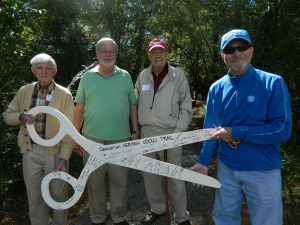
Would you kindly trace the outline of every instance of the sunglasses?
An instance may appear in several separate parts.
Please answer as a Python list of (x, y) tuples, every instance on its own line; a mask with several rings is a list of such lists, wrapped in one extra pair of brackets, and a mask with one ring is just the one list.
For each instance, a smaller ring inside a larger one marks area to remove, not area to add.
[(154, 52), (150, 54), (155, 57), (159, 55), (160, 56), (164, 56), (165, 52), (166, 51), (161, 52)]
[(223, 53), (228, 54), (233, 54), (237, 49), (239, 52), (243, 52), (247, 50), (252, 46), (248, 44), (246, 45), (242, 45), (235, 47), (226, 47), (223, 51)]

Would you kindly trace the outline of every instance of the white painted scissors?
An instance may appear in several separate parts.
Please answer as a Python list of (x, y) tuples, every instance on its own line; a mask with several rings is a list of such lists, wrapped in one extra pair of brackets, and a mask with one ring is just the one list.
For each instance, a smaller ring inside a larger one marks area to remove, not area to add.
[[(27, 112), (35, 116), (39, 113), (47, 113), (57, 118), (60, 123), (60, 129), (56, 136), (48, 140), (43, 139), (37, 134), (33, 124), (27, 124), (27, 128), (32, 140), (36, 143), (45, 146), (53, 146), (60, 142), (65, 135), (67, 134), (89, 153), (90, 156), (78, 179), (76, 179), (67, 173), (61, 171), (57, 172), (53, 172), (44, 177), (42, 181), (41, 188), (42, 194), (45, 201), (51, 208), (62, 210), (72, 207), (79, 199), (83, 192), (89, 175), (100, 166), (106, 163), (111, 163), (140, 170), (182, 180), (191, 182), (216, 188), (221, 188), (220, 182), (213, 178), (175, 165), (140, 155), (166, 149), (168, 149), (183, 145), (206, 140), (210, 138), (216, 129), (204, 129), (187, 132), (171, 134), (130, 141), (108, 145), (103, 145), (87, 139), (80, 134), (69, 120), (60, 111), (48, 106), (39, 106), (31, 109)], [(64, 202), (56, 202), (51, 196), (49, 190), (49, 184), (52, 179), (61, 179), (69, 183), (74, 188), (74, 194), (70, 199)]]

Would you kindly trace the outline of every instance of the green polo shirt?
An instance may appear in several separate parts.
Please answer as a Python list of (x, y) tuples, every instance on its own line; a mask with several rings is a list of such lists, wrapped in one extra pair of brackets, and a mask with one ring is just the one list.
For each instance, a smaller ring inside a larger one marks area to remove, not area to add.
[(136, 98), (133, 83), (131, 77), (128, 72), (117, 67), (115, 67), (115, 72), (108, 78), (100, 74), (98, 70), (99, 66), (96, 67), (86, 72), (81, 78), (75, 99), (75, 102), (84, 106), (84, 113), (83, 134), (89, 137), (95, 138), (97, 139), (111, 141), (125, 139), (131, 137), (130, 130), (129, 118), (130, 116), (130, 104), (136, 104)]

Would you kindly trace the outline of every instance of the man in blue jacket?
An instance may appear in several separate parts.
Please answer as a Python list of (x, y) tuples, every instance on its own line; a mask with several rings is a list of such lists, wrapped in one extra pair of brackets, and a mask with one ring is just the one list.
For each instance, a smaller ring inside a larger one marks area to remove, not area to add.
[(217, 132), (212, 136), (212, 140), (205, 141), (197, 163), (189, 169), (208, 175), (208, 167), (216, 149), (218, 157), (218, 165), (217, 178), (223, 186), (216, 190), (214, 208), (212, 214), (215, 224), (232, 225), (241, 223), (240, 211), (242, 207), (243, 199), (246, 198), (251, 221), (251, 224), (282, 224), (281, 166), (280, 142), (290, 139), (292, 123), (289, 94), (285, 82), (280, 76), (256, 69), (250, 64), (253, 53), (253, 47), (247, 31), (243, 30), (231, 30), (221, 38), (221, 56), (229, 69), (228, 73), (211, 86), (208, 95), (204, 128), (210, 128), (217, 126)]

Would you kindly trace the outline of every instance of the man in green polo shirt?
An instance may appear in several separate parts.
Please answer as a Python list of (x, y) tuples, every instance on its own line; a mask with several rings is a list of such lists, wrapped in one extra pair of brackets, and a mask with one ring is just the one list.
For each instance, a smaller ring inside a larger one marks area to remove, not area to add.
[[(88, 71), (82, 76), (77, 92), (75, 100), (77, 104), (75, 110), (76, 114), (75, 127), (79, 132), (82, 124), (82, 132), (84, 136), (91, 140), (107, 145), (137, 139), (139, 138), (138, 131), (136, 100), (133, 84), (130, 76), (128, 72), (119, 68), (115, 64), (118, 50), (115, 41), (109, 38), (102, 38), (96, 45), (96, 52), (99, 63), (96, 67)], [(111, 216), (114, 224), (123, 225), (127, 225), (126, 216), (127, 212), (126, 205), (126, 191), (128, 168), (119, 166), (112, 164), (104, 164), (92, 173), (89, 178), (87, 183), (90, 214), (92, 224), (97, 225), (104, 225), (107, 212), (105, 181), (106, 172), (109, 179)], [(83, 156), (84, 165), (87, 162), (89, 154), (82, 149), (77, 143), (74, 143), (73, 149), (78, 155)], [(131, 119), (133, 131), (131, 135), (130, 131), (129, 117)]]

